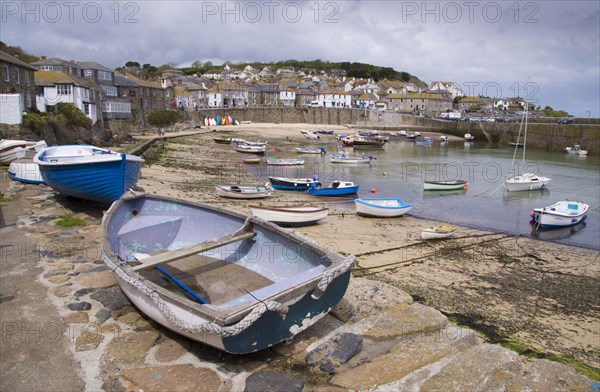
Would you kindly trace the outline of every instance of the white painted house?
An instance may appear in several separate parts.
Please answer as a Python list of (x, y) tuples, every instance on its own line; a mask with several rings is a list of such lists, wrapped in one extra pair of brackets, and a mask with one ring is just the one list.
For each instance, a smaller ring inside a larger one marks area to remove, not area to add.
[(342, 107), (351, 108), (351, 95), (343, 91), (333, 90), (328, 89), (319, 92), (317, 96), (318, 101), (320, 106), (324, 107), (337, 108), (344, 108)]
[(49, 106), (53, 106), (60, 102), (67, 103), (71, 103), (85, 114), (95, 124), (98, 119), (98, 114), (102, 109), (98, 107), (101, 99), (100, 86), (91, 81), (58, 71), (37, 71), (35, 74), (35, 81), (38, 88), (38, 93), (36, 99), (37, 108), (42, 112), (46, 112)]
[(465, 95), (459, 85), (453, 82), (445, 81), (447, 82), (439, 81), (435, 81), (430, 83), (429, 90), (432, 92), (444, 92), (448, 94), (453, 98), (460, 97)]
[(279, 98), (280, 104), (281, 104), (285, 107), (294, 107), (295, 105), (296, 95), (296, 91), (292, 89), (281, 89), (279, 93)]
[(210, 108), (216, 108), (221, 107), (223, 106), (223, 102), (222, 93), (219, 91), (210, 91), (206, 92), (207, 106)]

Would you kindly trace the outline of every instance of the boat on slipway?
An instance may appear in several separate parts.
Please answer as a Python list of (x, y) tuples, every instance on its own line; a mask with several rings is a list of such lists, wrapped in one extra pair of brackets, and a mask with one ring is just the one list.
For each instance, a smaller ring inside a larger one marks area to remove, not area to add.
[(111, 203), (116, 200), (125, 192), (135, 187), (139, 176), (143, 159), (137, 156), (112, 151), (89, 145), (64, 145), (44, 148), (37, 153), (32, 160), (38, 165), (42, 177), (45, 183), (59, 193), (77, 198), (105, 203)]
[(341, 300), (348, 286), (354, 256), (345, 257), (322, 247), (306, 237), (256, 217), (249, 217), (215, 206), (144, 194), (139, 195), (127, 194), (111, 206), (104, 216), (102, 223), (101, 249), (103, 261), (112, 270), (121, 289), (139, 311), (163, 326), (183, 336), (232, 354), (243, 354), (259, 351), (288, 340), (317, 322)]
[(8, 164), (13, 161), (17, 159), (25, 157), (27, 152), (33, 152), (35, 153), (39, 151), (43, 148), (47, 146), (46, 142), (42, 140), (42, 141), (35, 142), (20, 140), (1, 139), (0, 142), (0, 164)]
[(11, 179), (25, 183), (32, 184), (43, 184), (45, 183), (43, 179), (38, 165), (34, 162), (32, 157), (27, 158), (20, 158), (11, 162), (8, 168), (7, 173)]
[(309, 205), (289, 206), (271, 206), (254, 205), (249, 206), (253, 215), (282, 226), (306, 226), (315, 224), (319, 221), (326, 218), (328, 214), (328, 208)]

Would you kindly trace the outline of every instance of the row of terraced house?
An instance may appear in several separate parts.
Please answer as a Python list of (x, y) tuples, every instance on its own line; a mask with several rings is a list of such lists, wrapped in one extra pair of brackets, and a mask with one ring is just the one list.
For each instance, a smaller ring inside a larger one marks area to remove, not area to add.
[(109, 68), (95, 62), (68, 61), (57, 58), (42, 58), (35, 62), (28, 64), (0, 50), (0, 68), (2, 75), (0, 82), (0, 123), (9, 124), (19, 124), (22, 120), (22, 113), (29, 109), (36, 109), (41, 112), (49, 111), (59, 102), (71, 103), (82, 111), (94, 124), (109, 119), (128, 119), (132, 117), (132, 111), (148, 111), (174, 107), (174, 88), (162, 88), (159, 83), (140, 79), (130, 75), (120, 75)]
[(29, 64), (0, 51), (0, 66), (3, 75), (0, 81), (0, 123), (20, 123), (24, 111), (31, 108), (46, 112), (59, 102), (73, 103), (95, 123), (110, 119), (129, 119), (136, 111), (141, 112), (170, 108), (191, 111), (209, 108), (290, 107), (357, 108), (387, 110), (404, 113), (434, 116), (452, 109), (462, 110), (478, 106), (484, 108), (520, 108), (513, 101), (504, 99), (497, 100), (481, 97), (465, 97), (459, 86), (451, 82), (433, 82), (428, 86), (399, 81), (346, 78), (341, 72), (327, 75), (322, 71), (297, 71), (290, 67), (285, 67), (272, 74), (266, 67), (258, 73), (248, 67), (242, 71), (230, 70), (226, 64), (224, 71), (213, 70), (202, 75), (185, 75), (181, 70), (171, 69), (163, 72), (159, 82), (144, 80), (136, 76), (137, 69), (120, 68), (118, 72), (95, 62), (77, 61), (43, 57), (37, 61)]

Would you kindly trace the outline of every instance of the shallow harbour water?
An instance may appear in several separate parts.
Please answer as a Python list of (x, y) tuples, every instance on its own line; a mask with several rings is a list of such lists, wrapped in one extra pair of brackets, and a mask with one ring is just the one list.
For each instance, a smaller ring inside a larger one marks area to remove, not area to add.
[[(500, 147), (493, 144), (456, 142), (442, 143), (435, 141), (429, 145), (407, 141), (404, 137), (393, 137), (383, 149), (346, 149), (351, 154), (376, 156), (370, 165), (359, 164), (351, 165), (330, 164), (328, 155), (307, 155), (281, 149), (269, 155), (279, 158), (296, 158), (301, 156), (306, 161), (303, 167), (264, 167), (251, 169), (254, 174), (265, 180), (270, 175), (289, 177), (311, 177), (316, 174), (324, 184), (336, 179), (352, 180), (360, 186), (359, 197), (398, 197), (414, 205), (410, 215), (479, 228), (536, 237), (542, 239), (600, 250), (600, 156), (576, 156), (565, 153), (527, 149), (525, 165), (521, 159), (523, 149), (518, 149), (514, 169), (510, 172), (514, 149)], [(560, 200), (578, 200), (590, 205), (586, 222), (573, 227), (542, 231), (532, 230), (529, 213), (533, 208), (551, 205)], [(544, 191), (507, 192), (503, 185), (506, 178), (514, 175), (515, 170), (517, 174), (534, 171), (553, 179)], [(423, 190), (423, 181), (446, 181), (456, 179), (469, 180), (468, 190), (437, 192)], [(314, 146), (324, 145), (329, 153), (335, 153), (338, 148), (335, 142), (314, 142)], [(350, 209), (354, 207), (352, 203), (346, 203)], [(374, 187), (377, 193), (370, 193)]]

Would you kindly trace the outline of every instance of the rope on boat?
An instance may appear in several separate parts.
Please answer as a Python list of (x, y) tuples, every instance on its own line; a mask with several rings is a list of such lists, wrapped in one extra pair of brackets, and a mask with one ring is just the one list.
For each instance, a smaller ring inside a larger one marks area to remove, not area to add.
[(355, 258), (354, 256), (347, 256), (344, 260), (339, 266), (324, 273), (324, 275), (317, 285), (311, 296), (314, 300), (318, 300), (326, 290), (329, 284), (335, 279), (352, 268)]
[(208, 322), (192, 325), (187, 323), (178, 317), (170, 310), (168, 305), (155, 290), (150, 289), (148, 286), (138, 279), (132, 277), (118, 265), (113, 262), (109, 257), (103, 255), (104, 262), (119, 278), (136, 288), (140, 292), (148, 297), (154, 302), (161, 313), (172, 323), (180, 329), (188, 333), (195, 334), (200, 334), (205, 333), (225, 337), (236, 336), (248, 328), (258, 320), (262, 315), (268, 311), (277, 311), (284, 319), (289, 309), (286, 305), (273, 301), (263, 301), (241, 320), (233, 325), (224, 327), (219, 325), (214, 322)]

